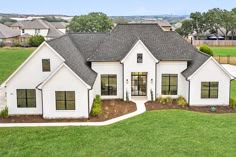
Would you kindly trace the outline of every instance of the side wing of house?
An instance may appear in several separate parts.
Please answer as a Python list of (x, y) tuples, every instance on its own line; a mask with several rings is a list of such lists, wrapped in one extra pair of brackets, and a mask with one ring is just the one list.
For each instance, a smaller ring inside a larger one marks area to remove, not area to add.
[[(55, 118), (88, 118), (89, 111), (90, 109), (89, 105), (90, 106), (92, 102), (88, 99), (92, 93), (88, 93), (90, 92), (88, 85), (70, 69), (67, 65), (63, 63), (56, 71), (55, 73), (50, 76), (49, 77), (43, 84), (38, 87), (42, 89), (43, 97), (43, 117), (52, 119)], [(91, 95), (92, 99), (95, 95)]]
[(189, 102), (191, 106), (210, 106), (225, 105), (229, 105), (230, 91), (230, 82), (231, 78), (229, 74), (211, 57), (191, 76), (189, 77), (190, 85), (190, 91), (189, 96), (190, 94)]
[[(54, 71), (64, 62), (63, 58), (58, 55), (47, 43), (43, 43), (20, 67), (10, 76), (4, 84), (6, 88), (7, 94), (7, 104), (9, 111), (9, 115), (22, 114), (27, 115), (38, 114), (42, 114), (42, 106), (41, 91), (36, 88), (38, 86)], [(45, 64), (47, 65), (42, 65)]]

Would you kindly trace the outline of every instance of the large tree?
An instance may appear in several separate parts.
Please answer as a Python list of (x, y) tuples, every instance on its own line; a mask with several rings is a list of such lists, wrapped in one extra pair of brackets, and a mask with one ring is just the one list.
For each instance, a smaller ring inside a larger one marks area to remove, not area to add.
[(181, 36), (186, 37), (190, 34), (193, 33), (193, 22), (190, 18), (189, 20), (185, 20), (182, 22), (182, 26), (181, 27), (176, 29), (175, 31), (179, 33)]
[(70, 23), (68, 27), (70, 32), (106, 32), (112, 29), (112, 21), (106, 14), (99, 12), (92, 12), (87, 15), (75, 16)]
[(205, 19), (202, 13), (200, 12), (193, 12), (195, 13), (191, 13), (190, 16), (190, 17), (192, 21), (192, 27), (193, 31), (197, 32), (196, 33), (196, 37), (198, 41), (199, 38), (199, 35), (203, 33), (205, 30)]

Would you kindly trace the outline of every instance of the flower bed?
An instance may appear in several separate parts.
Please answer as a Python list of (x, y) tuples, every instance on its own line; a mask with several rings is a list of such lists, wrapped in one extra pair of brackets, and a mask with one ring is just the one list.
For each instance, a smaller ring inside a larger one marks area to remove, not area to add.
[(10, 116), (4, 119), (0, 117), (0, 123), (35, 123), (54, 122), (100, 122), (115, 118), (132, 112), (136, 111), (136, 107), (135, 103), (131, 102), (126, 102), (122, 100), (118, 99), (114, 100), (102, 100), (101, 111), (101, 112), (98, 116), (94, 117), (90, 115), (90, 118), (88, 119), (43, 119), (42, 115), (28, 115)]

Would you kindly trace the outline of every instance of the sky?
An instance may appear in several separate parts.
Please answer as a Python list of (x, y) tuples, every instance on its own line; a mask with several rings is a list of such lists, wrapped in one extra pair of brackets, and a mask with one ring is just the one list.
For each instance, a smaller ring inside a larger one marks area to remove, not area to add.
[(236, 6), (236, 0), (0, 0), (0, 13), (9, 13), (32, 14), (54, 14), (77, 15), (86, 14), (90, 12), (101, 12), (105, 13), (110, 16), (119, 16), (142, 15), (160, 15), (164, 14), (175, 15), (188, 15), (192, 12), (198, 11), (203, 12), (213, 8), (218, 8), (230, 10)]

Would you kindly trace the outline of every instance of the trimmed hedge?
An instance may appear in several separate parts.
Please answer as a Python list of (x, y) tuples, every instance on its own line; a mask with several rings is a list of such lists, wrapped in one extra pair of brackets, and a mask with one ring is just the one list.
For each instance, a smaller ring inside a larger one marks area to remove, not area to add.
[(35, 35), (35, 36), (30, 37), (29, 41), (29, 45), (33, 47), (37, 47), (42, 44), (45, 40), (43, 36), (39, 35)]
[(91, 114), (93, 116), (98, 116), (100, 114), (101, 110), (101, 97), (99, 95), (95, 95), (97, 96), (94, 98)]
[(205, 53), (211, 56), (213, 56), (213, 52), (210, 48), (209, 46), (204, 44), (205, 45), (201, 45), (200, 47), (200, 51)]

